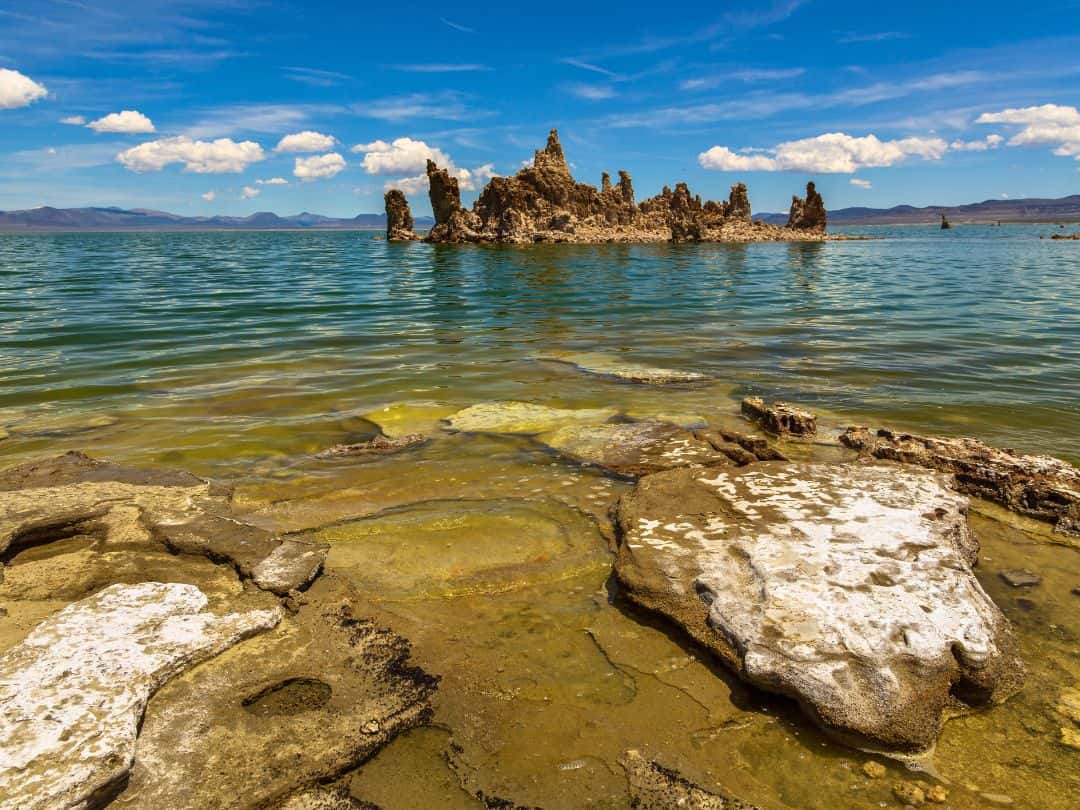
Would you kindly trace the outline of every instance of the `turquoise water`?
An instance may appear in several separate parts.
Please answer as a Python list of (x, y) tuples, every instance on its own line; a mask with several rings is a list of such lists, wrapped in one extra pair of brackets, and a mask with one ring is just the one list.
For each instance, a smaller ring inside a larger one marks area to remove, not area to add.
[[(588, 350), (704, 372), (731, 387), (730, 397), (752, 392), (787, 398), (836, 414), (839, 419), (958, 434), (1080, 461), (1080, 249), (1075, 242), (1040, 240), (1053, 226), (850, 229), (883, 239), (819, 244), (584, 246), (468, 248), (387, 243), (367, 232), (119, 233), (0, 234), (0, 427), (11, 433), (0, 454), (37, 451), (39, 426), (123, 422), (157, 414), (227, 454), (250, 458), (297, 451), (294, 436), (273, 430), (280, 417), (305, 425), (348, 409), (418, 396), (465, 404), (484, 399), (572, 400), (584, 394), (532, 359), (550, 350)], [(105, 442), (113, 451), (138, 456), (184, 450), (152, 430), (138, 446)], [(218, 436), (187, 420), (213, 415)]]
[[(290, 232), (0, 234), (0, 465), (75, 448), (122, 462), (170, 466), (232, 480), (236, 511), (270, 531), (312, 531), (331, 545), (326, 573), (353, 579), (366, 601), (356, 609), (411, 639), (414, 662), (442, 678), (431, 726), (402, 736), (348, 779), (354, 795), (391, 810), (444, 807), (484, 810), (477, 793), (550, 809), (629, 807), (620, 757), (636, 748), (703, 785), (726, 789), (766, 810), (849, 810), (897, 806), (890, 785), (912, 775), (892, 761), (883, 780), (863, 776), (867, 756), (826, 739), (791, 705), (745, 688), (671, 627), (628, 605), (611, 578), (610, 511), (630, 483), (559, 458), (526, 436), (447, 434), (438, 420), (479, 401), (509, 399), (737, 426), (738, 399), (749, 393), (793, 399), (818, 411), (823, 442), (782, 446), (792, 457), (839, 458), (828, 439), (852, 421), (955, 434), (1080, 461), (1080, 243), (1042, 240), (1051, 226), (849, 229), (882, 239), (811, 244), (472, 247), (389, 244), (370, 233)], [(978, 810), (1006, 795), (1016, 808), (1071, 810), (1078, 786), (1070, 704), (1079, 687), (1076, 550), (980, 505), (970, 519), (982, 548), (979, 581), (1015, 626), (1030, 668), (1026, 688), (1006, 704), (949, 721), (928, 766), (957, 810)], [(672, 386), (635, 385), (541, 358), (564, 352), (704, 372), (708, 381)], [(419, 449), (375, 459), (318, 459), (320, 449), (371, 436), (377, 425), (391, 435), (420, 431), (432, 439)], [(1011, 590), (998, 574), (1022, 566), (1046, 578), (1038, 589)]]

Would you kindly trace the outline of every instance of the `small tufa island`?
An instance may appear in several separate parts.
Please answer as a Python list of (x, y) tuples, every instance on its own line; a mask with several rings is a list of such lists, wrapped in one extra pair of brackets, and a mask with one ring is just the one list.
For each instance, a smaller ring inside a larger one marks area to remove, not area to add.
[[(461, 205), (459, 180), (430, 160), (426, 163), (430, 199), (436, 223), (424, 240), (433, 243), (502, 243), (709, 242), (824, 241), (827, 217), (824, 202), (812, 183), (808, 183), (806, 198), (793, 197), (788, 224), (783, 227), (752, 220), (747, 188), (742, 182), (732, 186), (729, 200), (717, 202), (692, 195), (686, 183), (677, 183), (673, 192), (667, 185), (660, 194), (636, 204), (631, 177), (626, 171), (618, 171), (619, 181), (613, 185), (607, 172), (602, 174), (601, 188), (574, 181), (556, 130), (551, 129), (545, 149), (536, 151), (533, 163), (513, 176), (492, 178), (470, 211)], [(418, 241), (407, 199), (401, 191), (394, 188), (385, 194), (388, 241)]]

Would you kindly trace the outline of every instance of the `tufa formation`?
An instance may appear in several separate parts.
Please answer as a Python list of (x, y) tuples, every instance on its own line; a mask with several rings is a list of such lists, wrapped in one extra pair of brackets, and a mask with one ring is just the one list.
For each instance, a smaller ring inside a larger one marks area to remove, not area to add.
[[(602, 173), (600, 189), (573, 179), (556, 130), (552, 129), (544, 148), (535, 152), (533, 163), (509, 177), (492, 177), (470, 211), (462, 206), (458, 179), (429, 160), (427, 166), (430, 199), (436, 223), (424, 241), (435, 243), (479, 242), (524, 244), (538, 242), (680, 242), (819, 241), (825, 238), (825, 208), (820, 196), (809, 183), (806, 201), (800, 201), (798, 218), (793, 201), (792, 218), (786, 228), (753, 221), (746, 184), (733, 184), (728, 201), (703, 201), (699, 195), (692, 195), (686, 183), (677, 184), (674, 192), (667, 186), (657, 195), (636, 204), (631, 175), (620, 170), (615, 184), (608, 173)], [(400, 191), (386, 193), (388, 240), (416, 239), (406, 199)]]
[(793, 196), (787, 226), (790, 229), (811, 231), (824, 233), (827, 221), (827, 214), (824, 203), (813, 182), (808, 182), (806, 189), (806, 199)]

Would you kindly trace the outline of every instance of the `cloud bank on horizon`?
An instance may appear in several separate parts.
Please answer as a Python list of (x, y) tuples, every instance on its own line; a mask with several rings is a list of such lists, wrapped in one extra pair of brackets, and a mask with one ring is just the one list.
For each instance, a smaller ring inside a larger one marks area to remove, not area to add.
[(974, 7), (916, 2), (897, 9), (869, 9), (860, 3), (770, 0), (735, 13), (693, 1), (677, 19), (651, 20), (646, 28), (625, 4), (553, 4), (523, 39), (518, 18), (501, 7), (456, 10), (453, 19), (419, 9), (404, 23), (394, 10), (348, 9), (323, 1), (310, 6), (335, 25), (315, 33), (281, 7), (199, 0), (155, 0), (135, 6), (109, 0), (91, 6), (27, 0), (22, 14), (0, 16), (0, 178), (0, 210), (39, 205), (137, 205), (199, 214), (219, 205), (236, 214), (259, 207), (347, 215), (380, 209), (383, 191), (400, 187), (423, 211), (428, 159), (456, 175), (466, 197), (476, 194), (491, 177), (517, 170), (557, 125), (578, 179), (598, 184), (600, 172), (629, 168), (641, 197), (681, 178), (704, 196), (718, 198), (732, 181), (748, 180), (755, 210), (780, 210), (804, 181), (815, 178), (831, 206), (958, 203), (1000, 196), (1064, 196), (1080, 189), (1080, 18), (1060, 14), (1052, 37), (1040, 26), (1039, 0), (1022, 19), (1006, 4), (979, 4), (979, 31), (967, 24)]

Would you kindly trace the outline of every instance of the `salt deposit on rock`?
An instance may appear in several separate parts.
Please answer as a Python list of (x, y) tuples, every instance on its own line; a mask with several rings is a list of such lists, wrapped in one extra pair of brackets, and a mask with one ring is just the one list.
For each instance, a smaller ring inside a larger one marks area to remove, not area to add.
[(978, 547), (966, 523), (966, 500), (947, 489), (945, 478), (930, 473), (884, 466), (763, 462), (735, 470), (721, 468), (676, 470), (647, 477), (619, 504), (618, 520), (622, 538), (615, 571), (633, 599), (674, 619), (752, 684), (796, 698), (822, 726), (860, 744), (914, 752), (931, 746), (940, 730), (943, 709), (952, 695), (979, 704), (1003, 699), (1018, 687), (1024, 673), (1010, 626), (971, 573)]
[(201, 660), (214, 656), (244, 638), (277, 625), (281, 614), (273, 609), (217, 616), (206, 611), (207, 597), (192, 585), (147, 582), (136, 585), (114, 585), (66, 608), (40, 624), (23, 641), (0, 656), (0, 809), (19, 810), (96, 807), (116, 790), (132, 767), (139, 724), (150, 696), (168, 679)]

